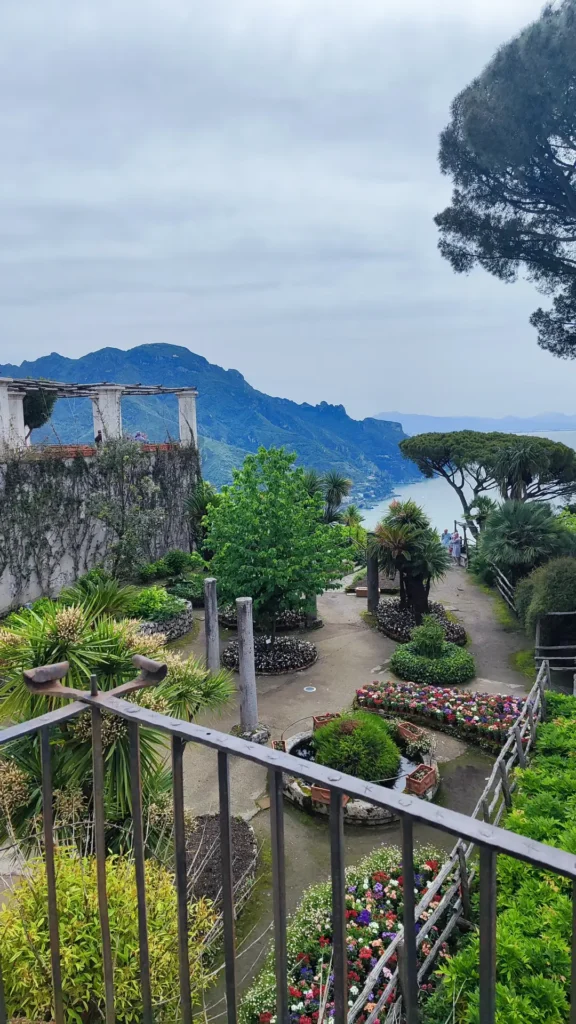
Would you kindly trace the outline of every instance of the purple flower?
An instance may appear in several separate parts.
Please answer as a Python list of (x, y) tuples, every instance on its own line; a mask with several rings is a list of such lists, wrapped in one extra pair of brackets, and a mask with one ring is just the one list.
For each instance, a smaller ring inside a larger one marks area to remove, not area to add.
[(357, 886), (349, 886), (347, 891), (350, 893), (355, 893), (357, 889)]
[(360, 913), (357, 918), (357, 923), (362, 925), (366, 925), (370, 924), (371, 920), (372, 920), (370, 911), (364, 908)]
[(374, 892), (380, 895), (383, 891), (383, 887), (381, 883), (377, 882), (374, 886)]
[(382, 931), (381, 936), (383, 939), (390, 938), (395, 938), (397, 934), (396, 932), (383, 932)]

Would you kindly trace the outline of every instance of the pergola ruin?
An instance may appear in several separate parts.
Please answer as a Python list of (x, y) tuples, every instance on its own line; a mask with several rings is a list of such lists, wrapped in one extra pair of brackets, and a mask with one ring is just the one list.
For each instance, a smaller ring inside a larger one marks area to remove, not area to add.
[(179, 438), (182, 445), (197, 445), (196, 389), (188, 387), (173, 388), (154, 385), (132, 384), (118, 384), (107, 382), (88, 384), (64, 383), (41, 379), (0, 377), (0, 448), (21, 448), (26, 446), (26, 429), (24, 419), (23, 402), (27, 392), (42, 390), (56, 394), (58, 398), (90, 398), (92, 405), (95, 437), (100, 431), (104, 441), (122, 437), (121, 400), (123, 396), (141, 396), (175, 394), (178, 401), (179, 423)]

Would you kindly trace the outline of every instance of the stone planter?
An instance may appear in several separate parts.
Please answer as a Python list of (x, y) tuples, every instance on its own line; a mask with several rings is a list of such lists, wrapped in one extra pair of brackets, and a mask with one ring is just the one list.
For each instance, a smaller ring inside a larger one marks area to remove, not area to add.
[(313, 716), (313, 733), (319, 728), (333, 720), (341, 717), (339, 713), (325, 713), (317, 716)]
[(192, 629), (193, 623), (193, 610), (191, 602), (186, 601), (186, 607), (176, 615), (165, 621), (156, 622), (150, 621), (143, 621), (139, 628), (139, 632), (144, 635), (150, 635), (154, 633), (163, 633), (168, 641), (177, 639), (184, 635)]
[(417, 742), (422, 740), (425, 735), (425, 731), (421, 728), (409, 722), (401, 721), (397, 723), (398, 732), (402, 739), (408, 742)]
[[(329, 813), (329, 790), (317, 785), (307, 783), (304, 779), (283, 773), (283, 790), (285, 798), (295, 806), (305, 811), (327, 817)], [(381, 826), (395, 821), (399, 816), (385, 807), (376, 806), (368, 801), (349, 797), (343, 793), (342, 803), (345, 824), (357, 826)], [(311, 737), (312, 732), (301, 732), (284, 740), (286, 753), (291, 753), (298, 744)], [(436, 762), (431, 760), (430, 769), (434, 775), (434, 785), (426, 790), (423, 795), (425, 800), (432, 801), (440, 785)]]
[(408, 775), (406, 782), (406, 790), (416, 796), (421, 797), (425, 795), (427, 791), (435, 786), (437, 782), (437, 773), (435, 768), (431, 766), (422, 764), (417, 767), (413, 772)]

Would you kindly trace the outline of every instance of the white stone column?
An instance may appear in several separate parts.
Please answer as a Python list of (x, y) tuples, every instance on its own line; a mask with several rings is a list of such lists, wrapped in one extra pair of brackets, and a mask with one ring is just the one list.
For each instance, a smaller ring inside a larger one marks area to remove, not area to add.
[(4, 378), (0, 377), (0, 448), (5, 447), (10, 447), (11, 439), (11, 412), (9, 392), (9, 386), (12, 382), (12, 378)]
[(23, 403), (25, 397), (24, 392), (19, 392), (11, 391), (9, 395), (10, 433), (10, 442), (13, 447), (18, 448), (26, 447), (26, 428), (24, 420)]
[(239, 661), (239, 686), (240, 726), (233, 729), (236, 734), (254, 742), (266, 743), (270, 733), (270, 729), (258, 722), (258, 711), (255, 666), (255, 659), (253, 625), (252, 598), (248, 597), (236, 599), (237, 626)]
[(100, 430), (104, 441), (121, 438), (122, 433), (121, 399), (124, 388), (118, 385), (100, 387), (92, 398), (94, 429), (94, 437)]
[(198, 448), (197, 429), (196, 402), (197, 392), (194, 390), (189, 390), (177, 393), (178, 402), (179, 424), (179, 434), (181, 445), (193, 445)]
[(206, 651), (206, 666), (213, 673), (217, 673), (220, 669), (220, 644), (217, 599), (217, 580), (213, 578), (206, 578), (204, 582), (205, 604), (205, 629)]

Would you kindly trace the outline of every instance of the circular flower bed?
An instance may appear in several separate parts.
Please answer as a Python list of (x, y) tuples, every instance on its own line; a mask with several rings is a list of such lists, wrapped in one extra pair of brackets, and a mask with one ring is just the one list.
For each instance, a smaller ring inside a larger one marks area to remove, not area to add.
[(397, 648), (390, 661), (390, 669), (401, 679), (426, 684), (462, 684), (475, 677), (476, 671), (474, 659), (469, 652), (451, 643), (443, 643), (440, 656), (436, 657), (429, 657), (418, 652), (417, 646), (413, 641)]
[(139, 632), (143, 635), (150, 635), (161, 633), (165, 635), (166, 642), (177, 639), (189, 632), (193, 626), (193, 611), (192, 604), (184, 599), (183, 603), (184, 607), (170, 618), (159, 621), (143, 621), (139, 628)]
[[(222, 901), (222, 875), (220, 841), (220, 823), (218, 814), (206, 814), (194, 818), (186, 835), (187, 861), (190, 866), (188, 884), (188, 899), (196, 900), (201, 897), (208, 898), (219, 911)], [(253, 828), (249, 823), (238, 817), (231, 817), (231, 827), (232, 869), (235, 892), (235, 907), (237, 911), (248, 895), (254, 880), (257, 862), (257, 844)]]
[[(274, 645), (269, 637), (259, 636), (254, 638), (255, 662), (256, 674), (277, 674), (288, 673), (305, 669), (311, 666), (317, 659), (318, 654), (316, 646), (312, 642), (285, 637), (276, 637)], [(235, 671), (239, 671), (239, 652), (238, 641), (234, 640), (229, 642), (222, 655), (222, 662), (224, 666)]]
[[(312, 629), (322, 628), (323, 622), (320, 618), (310, 621), (305, 613), (288, 610), (285, 610), (277, 617), (276, 626), (278, 632), (289, 632), (297, 630)], [(220, 624), (225, 628), (231, 630), (237, 630), (237, 620), (236, 611), (233, 606), (226, 606), (219, 610), (218, 616)], [(255, 632), (261, 632), (260, 627), (255, 623), (254, 628)]]
[(312, 742), (315, 762), (325, 766), (367, 781), (381, 782), (397, 777), (400, 761), (400, 751), (391, 735), (391, 730), (385, 721), (368, 713), (358, 712), (336, 718), (317, 729), (314, 734)]
[[(392, 639), (399, 643), (406, 643), (410, 640), (412, 631), (416, 625), (413, 613), (408, 609), (401, 610), (399, 598), (380, 601), (377, 612), (378, 629)], [(446, 641), (462, 646), (466, 645), (467, 639), (466, 631), (462, 625), (450, 621), (444, 608), (439, 602), (429, 602), (429, 614), (439, 622), (443, 629)]]
[(355, 706), (379, 711), (386, 715), (400, 715), (404, 718), (445, 731), (467, 741), (474, 741), (491, 750), (499, 750), (506, 741), (509, 731), (523, 710), (526, 698), (507, 695), (467, 692), (446, 688), (415, 684), (411, 682), (399, 683), (375, 681), (356, 691)]

